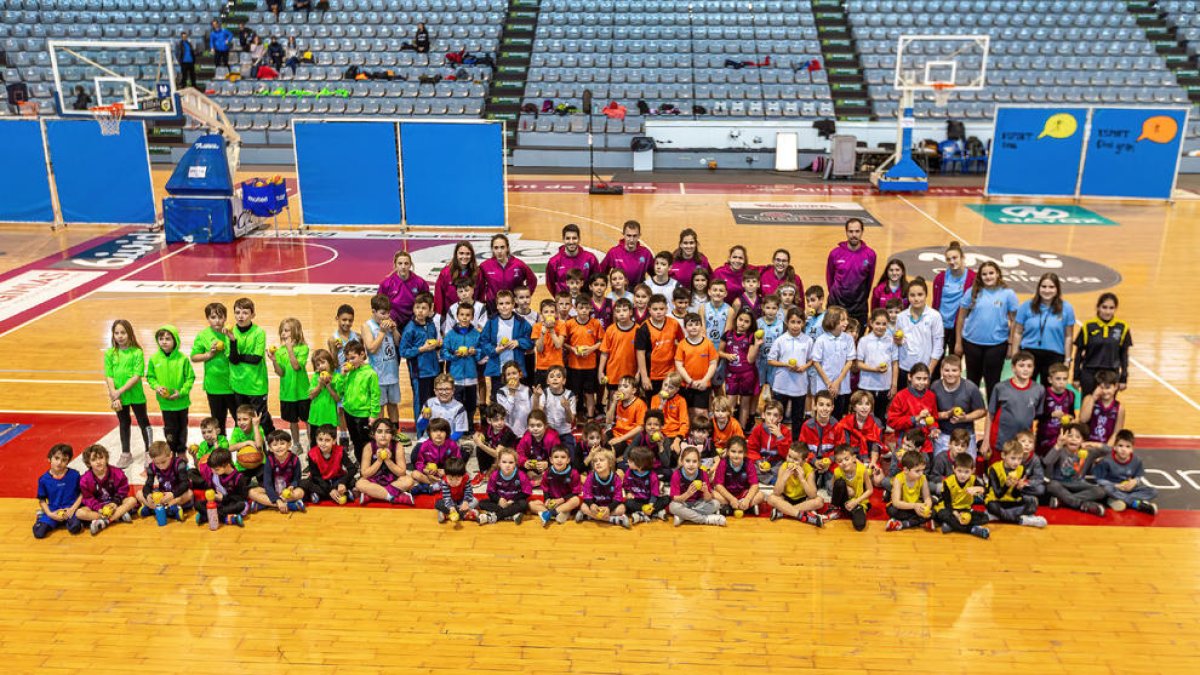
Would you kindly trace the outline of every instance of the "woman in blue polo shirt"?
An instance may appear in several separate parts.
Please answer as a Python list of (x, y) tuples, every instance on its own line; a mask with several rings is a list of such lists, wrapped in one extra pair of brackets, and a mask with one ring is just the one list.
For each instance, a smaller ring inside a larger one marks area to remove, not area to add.
[(968, 297), (959, 309), (955, 353), (965, 358), (968, 379), (977, 385), (985, 380), (988, 396), (1000, 381), (1005, 359), (1016, 350), (1010, 348), (1012, 327), (1018, 306), (1018, 300), (1015, 293), (1005, 285), (1000, 268), (994, 261), (984, 261), (979, 267)]
[(1075, 313), (1071, 304), (1062, 298), (1061, 280), (1056, 273), (1046, 273), (1040, 278), (1035, 296), (1021, 304), (1017, 312), (1012, 342), (1019, 344), (1021, 349), (1031, 352), (1035, 358), (1035, 375), (1045, 386), (1049, 386), (1048, 368), (1055, 363), (1070, 364), (1069, 354), (1075, 331)]
[[(946, 269), (938, 272), (934, 279), (932, 300), (930, 306), (941, 314), (943, 322), (945, 347), (948, 352), (954, 353), (957, 342), (956, 327), (960, 307), (967, 298), (967, 294), (975, 279), (975, 271), (964, 267), (964, 253), (958, 241), (951, 241), (944, 253)], [(933, 374), (934, 380), (940, 376), (940, 368)]]

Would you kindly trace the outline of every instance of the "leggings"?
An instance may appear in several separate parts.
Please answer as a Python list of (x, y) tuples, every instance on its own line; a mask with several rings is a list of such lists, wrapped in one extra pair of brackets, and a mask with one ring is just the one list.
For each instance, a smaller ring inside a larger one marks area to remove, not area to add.
[[(478, 405), (478, 384), (471, 384), (469, 385), (456, 385), (454, 396), (455, 400), (462, 404), (466, 413), (468, 426), (468, 434), (472, 433), (476, 430), (475, 416)], [(486, 428), (487, 420), (481, 418), (481, 423), (479, 428)], [(488, 462), (489, 469), (492, 462)]]
[(1033, 378), (1036, 381), (1040, 381), (1044, 386), (1049, 387), (1049, 368), (1056, 363), (1064, 363), (1065, 358), (1063, 354), (1048, 350), (1040, 349), (1024, 349), (1033, 355), (1035, 360), (1035, 370)]
[(478, 503), (478, 509), (495, 514), (499, 520), (508, 519), (518, 514), (524, 513), (528, 507), (528, 502), (526, 498), (521, 498), (514, 501), (506, 507), (501, 507), (498, 502), (490, 499), (486, 499)]
[(988, 514), (1003, 522), (1010, 523), (1019, 523), (1022, 517), (1036, 514), (1038, 502), (1036, 498), (1031, 496), (1023, 496), (1020, 501), (1010, 501), (1006, 502), (997, 500), (989, 502), (987, 506)]
[[(247, 503), (242, 496), (226, 495), (222, 501), (218, 503), (218, 513), (223, 521), (226, 516), (235, 515), (244, 515), (246, 511)], [(206, 503), (196, 502), (198, 517), (200, 523), (206, 523), (208, 519)]]
[(370, 441), (370, 417), (357, 417), (352, 415), (347, 412), (343, 412), (348, 432), (353, 448), (353, 454), (357, 461), (360, 457), (363, 450)]
[(644, 506), (651, 504), (653, 509), (650, 515), (662, 511), (667, 508), (671, 501), (669, 497), (665, 496), (659, 496), (649, 500), (631, 499), (627, 499), (624, 503), (627, 515), (631, 515), (635, 513), (641, 513)]
[[(848, 487), (844, 479), (838, 479), (834, 481), (831, 493), (833, 506), (846, 511), (846, 502), (850, 499)], [(864, 502), (852, 510), (848, 511), (851, 520), (856, 531), (860, 531), (864, 530), (867, 524), (867, 514), (868, 504)]]
[(669, 512), (685, 521), (700, 524), (706, 524), (707, 516), (716, 515), (719, 511), (719, 503), (714, 500), (699, 500), (687, 502), (676, 501), (672, 500), (669, 506)]
[(163, 419), (165, 439), (172, 452), (178, 455), (186, 453), (186, 447), (188, 420), (188, 409), (184, 409), (171, 411), (162, 410), (161, 414)]
[(236, 421), (235, 411), (237, 406), (237, 400), (235, 394), (230, 393), (226, 394), (207, 394), (208, 403), (211, 416), (217, 421), (220, 436), (225, 436), (226, 428), (226, 418), (227, 414), (233, 421)]
[(1000, 381), (1008, 348), (1008, 343), (1002, 343), (995, 345), (979, 345), (964, 339), (963, 346), (967, 378), (979, 387), (982, 381), (986, 381), (986, 388), (989, 397)]
[[(938, 523), (944, 525), (948, 525), (952, 531), (962, 533), (970, 533), (972, 527), (986, 525), (989, 520), (988, 516), (984, 513), (972, 510), (957, 511), (950, 508), (944, 508), (935, 512), (935, 518)], [(970, 519), (965, 525), (960, 521), (958, 517), (960, 513), (970, 513)]]
[(153, 433), (148, 416), (145, 403), (124, 404), (121, 409), (116, 411), (119, 423), (119, 430), (122, 454), (127, 455), (131, 454), (130, 442), (131, 438), (131, 410), (137, 421), (142, 437), (144, 448), (147, 452), (153, 437)]
[(772, 392), (774, 399), (780, 403), (784, 408), (785, 413), (784, 419), (791, 429), (801, 429), (805, 419), (805, 395), (791, 396)]

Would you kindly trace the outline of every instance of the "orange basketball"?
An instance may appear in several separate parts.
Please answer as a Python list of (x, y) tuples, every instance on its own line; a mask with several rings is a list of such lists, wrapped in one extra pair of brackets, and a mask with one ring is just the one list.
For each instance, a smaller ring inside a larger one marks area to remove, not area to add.
[(264, 459), (262, 452), (255, 448), (245, 448), (238, 451), (237, 456), (238, 463), (245, 469), (256, 469), (262, 466)]

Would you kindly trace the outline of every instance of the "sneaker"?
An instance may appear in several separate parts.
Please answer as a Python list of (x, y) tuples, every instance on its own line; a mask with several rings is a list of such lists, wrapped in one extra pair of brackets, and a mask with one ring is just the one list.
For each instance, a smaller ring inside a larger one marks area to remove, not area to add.
[(1047, 522), (1045, 518), (1041, 516), (1034, 515), (1030, 516), (1022, 516), (1020, 519), (1020, 524), (1027, 527), (1044, 528), (1047, 526)]
[(683, 520), (682, 518), (678, 516), (674, 516), (673, 521), (673, 523), (675, 527), (679, 527), (683, 524)]
[(630, 520), (632, 524), (640, 524), (646, 522), (647, 518), (645, 514), (639, 511), (637, 511), (630, 516)]
[(952, 529), (949, 523), (942, 523), (940, 529), (943, 534), (948, 534), (952, 532)]
[(886, 531), (892, 532), (897, 531), (904, 529), (904, 525), (901, 521), (894, 519), (888, 519), (886, 526)]
[(396, 504), (412, 506), (414, 503), (412, 493), (405, 492), (396, 496), (392, 501), (393, 504)]
[(990, 538), (990, 531), (987, 527), (980, 525), (975, 525), (970, 530), (970, 534), (971, 534), (980, 538), (986, 540)]
[(122, 453), (113, 463), (113, 465), (121, 469), (126, 469), (133, 463), (133, 459), (131, 453)]
[(235, 525), (239, 527), (244, 527), (244, 520), (243, 516), (239, 514), (235, 514), (228, 517), (226, 524), (231, 525)]
[(131, 512), (127, 512), (121, 516), (120, 520), (125, 523), (131, 523), (133, 519)]
[(928, 519), (922, 525), (926, 530), (930, 532), (934, 532), (936, 528), (936, 525), (932, 519)]
[(262, 505), (256, 502), (250, 502), (249, 507), (249, 513), (253, 514), (257, 513), (264, 508)]
[(360, 506), (366, 505), (370, 501), (370, 497), (364, 492), (359, 494), (357, 501)]
[(824, 517), (819, 514), (810, 511), (808, 512), (802, 512), (798, 518), (801, 522), (812, 525), (819, 528), (823, 528), (825, 523)]
[(669, 515), (666, 510), (667, 509), (663, 509), (657, 512), (656, 516), (660, 521), (665, 522), (668, 520)]
[(628, 516), (622, 515), (618, 515), (620, 516), (615, 516), (610, 519), (610, 522), (619, 525), (628, 530), (632, 528), (632, 524)]
[(842, 509), (838, 508), (831, 508), (827, 513), (823, 514), (824, 519), (826, 522), (838, 520), (844, 517), (844, 513)]
[(295, 505), (295, 510), (301, 512), (306, 512), (307, 507), (305, 502), (302, 500), (297, 500), (291, 503)]
[(773, 508), (770, 515), (770, 520), (773, 521), (777, 520), (782, 517), (783, 514), (777, 509)]
[(181, 506), (173, 506), (174, 512), (169, 511), (168, 514), (169, 517), (174, 517), (177, 521), (182, 522), (184, 521), (184, 508)]
[(553, 520), (559, 524), (566, 524), (570, 518), (569, 514), (565, 513), (558, 513)]
[(447, 519), (447, 515), (438, 509), (437, 514), (437, 522), (440, 524), (444, 523)]
[(756, 505), (752, 507), (751, 507), (750, 511), (746, 513), (751, 514), (756, 517), (760, 515), (759, 507), (760, 506)]
[(511, 519), (518, 527), (521, 523), (523, 518), (523, 514), (519, 513), (513, 515)]
[(314, 504), (318, 504), (320, 500), (320, 498), (315, 492), (309, 495), (309, 500)]
[(586, 514), (584, 514), (582, 510), (578, 510), (575, 515), (575, 521), (578, 523), (583, 523), (587, 518)]
[(142, 506), (138, 511), (138, 515), (143, 518), (150, 517), (154, 515), (154, 510), (147, 506)]
[(553, 512), (549, 510), (545, 510), (538, 515), (542, 522), (543, 527), (546, 528), (550, 527), (550, 526), (554, 520), (553, 516), (554, 516)]
[(109, 525), (109, 521), (103, 517), (92, 522), (89, 528), (91, 536), (95, 536)]
[(1101, 517), (1102, 517), (1106, 514), (1106, 510), (1104, 506), (1097, 502), (1085, 502), (1080, 505), (1080, 511)]
[(495, 514), (488, 512), (483, 512), (478, 515), (478, 522), (480, 526), (492, 524), (496, 522), (497, 518)]
[(1056, 509), (1060, 508), (1060, 501), (1058, 497), (1051, 496), (1048, 501), (1048, 506), (1052, 509)]
[(726, 505), (722, 505), (719, 510), (720, 515), (728, 517), (733, 515), (734, 509), (730, 506)]
[(471, 509), (462, 515), (462, 520), (467, 521), (477, 521), (479, 513), (475, 509)]
[(1136, 500), (1133, 505), (1134, 509), (1153, 516), (1158, 513), (1158, 508), (1156, 504), (1147, 500)]
[(195, 523), (199, 526), (204, 525), (203, 512), (198, 510), (195, 516)]
[(705, 523), (707, 525), (719, 526), (724, 527), (726, 524), (726, 517), (715, 513), (715, 515), (706, 516)]
[(1124, 502), (1120, 500), (1116, 499), (1108, 499), (1108, 507), (1115, 512), (1120, 512), (1125, 511), (1128, 505)]

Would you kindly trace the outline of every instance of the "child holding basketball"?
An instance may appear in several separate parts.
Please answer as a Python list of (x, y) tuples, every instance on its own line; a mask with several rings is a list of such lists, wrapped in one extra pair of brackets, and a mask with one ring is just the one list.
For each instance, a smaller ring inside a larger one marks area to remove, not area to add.
[[(286, 318), (280, 324), (278, 332), (280, 345), (269, 349), (275, 374), (280, 378), (279, 390), (281, 419), (290, 424), (290, 437), (294, 442), (294, 453), (300, 456), (305, 451), (300, 439), (300, 421), (307, 423), (311, 407), (308, 388), (309, 381), (305, 367), (309, 357), (309, 348), (306, 342), (300, 322), (294, 318)], [(308, 430), (309, 445), (312, 444), (312, 426)]]
[(184, 457), (175, 455), (164, 441), (154, 441), (149, 449), (150, 462), (146, 467), (146, 478), (142, 490), (135, 492), (134, 496), (141, 505), (139, 515), (143, 517), (153, 516), (156, 505), (164, 505), (168, 517), (183, 521), (183, 512), (192, 505), (193, 499), (187, 461)]
[(360, 495), (360, 504), (365, 504), (369, 498), (396, 504), (412, 505), (413, 501), (410, 491), (414, 484), (413, 478), (409, 477), (403, 453), (394, 441), (394, 432), (390, 421), (384, 418), (374, 420), (369, 430), (371, 441), (362, 446), (360, 463), (361, 475), (355, 486), (356, 490)]
[(931, 495), (925, 472), (927, 465), (925, 454), (920, 452), (907, 452), (900, 460), (901, 472), (893, 483), (891, 490), (891, 500), (887, 507), (888, 520), (886, 528), (888, 532), (918, 527), (924, 527), (932, 532), (933, 526), (933, 507)]
[(824, 499), (818, 494), (814, 479), (814, 468), (800, 457), (790, 457), (779, 466), (778, 479), (772, 494), (765, 500), (773, 509), (771, 515), (772, 520), (787, 516), (819, 528), (824, 527), (825, 518), (816, 512), (826, 505)]
[(192, 363), (203, 363), (203, 389), (207, 398), (210, 414), (217, 422), (220, 436), (224, 436), (226, 428), (226, 416), (233, 418), (237, 404), (230, 383), (229, 339), (226, 333), (227, 309), (224, 304), (215, 302), (207, 304), (203, 312), (209, 325), (197, 335), (190, 353)]
[(130, 447), (131, 425), (131, 413), (136, 417), (145, 449), (148, 450), (153, 435), (146, 409), (146, 398), (141, 384), (145, 370), (145, 358), (129, 321), (117, 318), (111, 325), (111, 346), (105, 353), (104, 364), (105, 380), (111, 408), (117, 413), (122, 452), (114, 465), (120, 468), (128, 467), (133, 461)]
[(558, 445), (551, 450), (548, 469), (541, 476), (541, 488), (545, 500), (541, 502), (535, 501), (530, 503), (531, 510), (539, 516), (545, 528), (554, 522), (561, 524), (566, 523), (570, 516), (582, 503), (582, 485), (579, 474), (571, 465), (571, 456), (566, 446)]
[(705, 525), (723, 526), (727, 523), (725, 517), (719, 514), (719, 504), (713, 497), (708, 477), (700, 467), (700, 455), (697, 449), (689, 446), (683, 449), (680, 458), (680, 466), (672, 474), (670, 482), (670, 491), (671, 501), (668, 508), (673, 517), (676, 528), (686, 522)]
[(253, 323), (255, 316), (255, 304), (251, 299), (244, 297), (236, 300), (234, 304), (235, 327), (225, 335), (229, 338), (230, 381), (238, 406), (251, 405), (259, 419), (259, 425), (266, 434), (275, 429), (268, 407), (268, 389), (266, 351), (266, 335), (263, 328)]
[(315, 504), (323, 500), (330, 500), (343, 505), (352, 499), (351, 490), (354, 484), (354, 476), (357, 470), (350, 453), (344, 446), (336, 443), (337, 430), (335, 425), (328, 424), (317, 427), (315, 434), (316, 446), (309, 450), (307, 470), (299, 485), (311, 502)]
[(752, 511), (757, 516), (759, 506), (765, 499), (760, 491), (756, 467), (746, 459), (746, 440), (740, 437), (735, 437), (729, 442), (725, 456), (719, 461), (714, 475), (713, 490), (715, 498), (722, 506), (722, 514), (739, 516), (743, 513)]
[(378, 294), (371, 298), (371, 317), (362, 325), (363, 346), (366, 350), (368, 361), (378, 380), (379, 402), (393, 426), (398, 424), (398, 407), (401, 401), (399, 382), (399, 352), (400, 334), (399, 327), (393, 318), (391, 301), (387, 295)]
[[(247, 499), (249, 480), (234, 467), (230, 451), (219, 448), (210, 453), (208, 462), (198, 467), (202, 480), (203, 488), (208, 494), (208, 501), (216, 502), (219, 518), (222, 524), (244, 526), (244, 518), (248, 509)], [(195, 521), (199, 526), (208, 522), (207, 508), (198, 505)], [(248, 406), (253, 417), (255, 411), (253, 406)]]
[(528, 500), (532, 493), (532, 485), (524, 472), (518, 469), (518, 457), (515, 450), (503, 449), (498, 454), (496, 468), (490, 473), (487, 489), (487, 497), (478, 504), (478, 521), (481, 526), (495, 523), (501, 520), (510, 520), (519, 525), (528, 506)]
[(623, 478), (623, 486), (625, 493), (625, 512), (633, 523), (647, 522), (655, 516), (666, 520), (666, 510), (670, 502), (670, 498), (660, 493), (660, 475), (654, 471), (655, 463), (655, 452), (650, 448), (638, 445), (631, 448), (627, 454), (628, 469)]
[(159, 349), (148, 360), (146, 375), (147, 384), (155, 391), (163, 421), (166, 441), (174, 453), (183, 456), (186, 451), (187, 422), (190, 403), (190, 392), (194, 383), (195, 375), (191, 362), (179, 349), (178, 329), (168, 324), (159, 328), (154, 335)]
[(77, 516), (77, 512), (82, 503), (82, 495), (80, 489), (81, 476), (77, 471), (68, 467), (73, 453), (71, 446), (64, 444), (53, 445), (47, 455), (50, 466), (47, 472), (38, 478), (37, 495), (39, 511), (32, 530), (35, 539), (44, 539), (55, 529), (64, 527), (72, 534), (77, 534), (82, 531), (82, 524)]
[(108, 450), (101, 445), (92, 445), (85, 450), (82, 457), (88, 469), (81, 477), (79, 486), (82, 498), (82, 502), (75, 514), (80, 521), (90, 522), (90, 533), (94, 536), (109, 526), (113, 521), (132, 522), (132, 510), (137, 507), (137, 500), (130, 495), (129, 484), (125, 474), (120, 468), (108, 464)]
[(379, 417), (381, 410), (381, 396), (377, 373), (367, 362), (366, 351), (362, 343), (352, 342), (346, 346), (346, 362), (343, 368), (344, 372), (340, 394), (342, 398), (344, 415), (352, 444), (357, 452), (362, 453), (369, 444), (372, 434), (369, 428), (370, 420)]
[(631, 521), (625, 514), (623, 479), (616, 471), (616, 458), (611, 450), (603, 449), (593, 455), (591, 469), (583, 483), (582, 494), (582, 502), (576, 516), (576, 522), (582, 522), (587, 519), (619, 525), (627, 529), (631, 528)]
[[(235, 418), (237, 425), (231, 433), (228, 446), (231, 454), (233, 464), (239, 473), (244, 473), (248, 482), (253, 481), (257, 474), (265, 453), (265, 439), (262, 428), (257, 424), (255, 408), (251, 405), (245, 404), (238, 407), (236, 411)], [(257, 451), (256, 463), (252, 466), (243, 466), (239, 460), (239, 455), (244, 451)]]
[(253, 504), (252, 511), (258, 511), (258, 507), (277, 508), (280, 513), (286, 514), (291, 511), (305, 511), (305, 493), (300, 486), (301, 476), (301, 462), (298, 456), (292, 452), (292, 438), (288, 432), (281, 430), (274, 430), (268, 435), (267, 442), (270, 451), (264, 462), (260, 486), (250, 488), (248, 495)]

